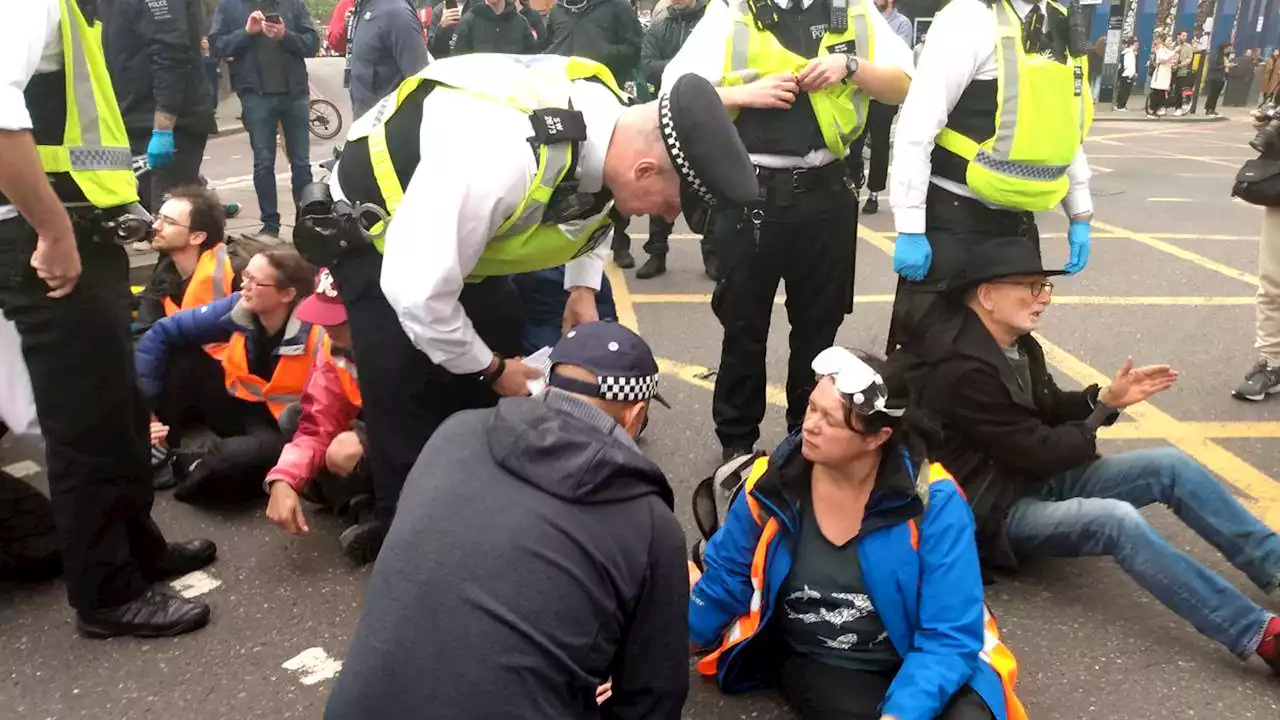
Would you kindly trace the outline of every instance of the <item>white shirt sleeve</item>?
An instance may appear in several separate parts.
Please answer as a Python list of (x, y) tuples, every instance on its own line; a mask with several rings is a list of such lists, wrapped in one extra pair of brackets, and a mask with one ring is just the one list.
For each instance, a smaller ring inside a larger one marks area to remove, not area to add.
[(726, 47), (731, 30), (732, 18), (725, 0), (709, 0), (703, 16), (677, 53), (663, 71), (661, 85), (664, 93), (671, 88), (676, 80), (685, 74), (694, 73), (717, 85), (721, 82), (724, 72)]
[(606, 258), (606, 253), (611, 244), (606, 240), (596, 247), (593, 251), (566, 264), (565, 271), (564, 289), (568, 291), (575, 287), (588, 287), (599, 292), (602, 282)]
[(986, 55), (994, 52), (994, 39), (988, 23), (973, 22), (967, 7), (957, 1), (942, 10), (931, 25), (910, 88), (901, 108), (896, 127), (890, 174), (890, 195), (897, 233), (925, 233), (925, 207), (931, 172), (931, 156), (937, 135), (946, 125), (949, 115), (964, 91), (974, 79)]
[[(5, 3), (5, 22), (12, 28), (21, 28), (18, 32), (10, 33), (0, 45), (0, 130), (20, 131), (32, 129), (32, 120), (23, 94), (31, 78), (40, 70), (48, 71), (49, 61), (41, 62), (45, 55), (55, 48), (48, 47), (55, 38), (61, 38), (58, 0), (22, 0)], [(62, 48), (59, 40), (56, 51)]]
[[(424, 157), (406, 188), (404, 198), (388, 228), (385, 241), (381, 288), (410, 340), (436, 364), (455, 374), (478, 373), (490, 364), (493, 352), (479, 337), (459, 300), (466, 276), (472, 272), (497, 228), (517, 209), (537, 170), (527, 142), (528, 121), (525, 115), (452, 90), (438, 88), (424, 102), (424, 117), (437, 119), (423, 123), (422, 138)], [(440, 129), (466, 127), (467, 138), (484, 138), (484, 142), (469, 142), (446, 136)]]
[(1063, 201), (1063, 207), (1069, 217), (1084, 214), (1092, 214), (1093, 209), (1090, 191), (1090, 181), (1092, 174), (1085, 152), (1082, 145), (1078, 150), (1072, 162), (1068, 168), (1069, 190)]
[(913, 51), (902, 39), (888, 22), (883, 15), (873, 9), (869, 14), (871, 21), (871, 30), (875, 39), (875, 66), (882, 68), (894, 68), (902, 70), (909, 77), (913, 76), (915, 67)]

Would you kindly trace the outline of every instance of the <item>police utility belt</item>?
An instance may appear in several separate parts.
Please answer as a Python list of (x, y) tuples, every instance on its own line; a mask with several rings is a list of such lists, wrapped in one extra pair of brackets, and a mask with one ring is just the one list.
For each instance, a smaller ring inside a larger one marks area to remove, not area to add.
[(851, 187), (847, 164), (838, 160), (819, 167), (809, 168), (789, 168), (779, 169), (757, 166), (756, 171), (761, 193), (762, 204), (777, 206), (788, 206), (798, 201), (802, 195), (847, 192)]

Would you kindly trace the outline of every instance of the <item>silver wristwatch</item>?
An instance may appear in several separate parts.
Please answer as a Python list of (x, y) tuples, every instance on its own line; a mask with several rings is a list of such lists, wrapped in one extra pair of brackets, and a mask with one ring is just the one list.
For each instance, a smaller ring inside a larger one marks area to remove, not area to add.
[(847, 77), (852, 77), (857, 71), (860, 65), (858, 57), (851, 53), (846, 53), (846, 61)]

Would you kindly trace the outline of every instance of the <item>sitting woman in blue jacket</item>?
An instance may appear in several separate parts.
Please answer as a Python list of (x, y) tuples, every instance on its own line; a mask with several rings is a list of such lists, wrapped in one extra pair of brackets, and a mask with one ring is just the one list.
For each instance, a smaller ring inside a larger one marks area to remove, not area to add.
[(997, 635), (995, 624), (986, 611), (971, 514), (960, 489), (941, 466), (925, 464), (923, 427), (887, 389), (880, 375), (881, 360), (836, 346), (820, 353), (812, 365), (818, 376), (801, 429), (782, 443), (771, 458), (759, 458), (731, 506), (724, 526), (710, 539), (704, 555), (705, 575), (691, 568), (690, 634), (694, 645), (714, 650), (697, 663), (701, 673), (715, 676), (723, 692), (735, 693), (776, 683), (803, 718), (867, 720), (1025, 720), (1026, 714), (1013, 692), (1017, 663)]
[[(327, 340), (324, 329), (296, 318), (296, 305), (314, 290), (315, 270), (291, 248), (272, 249), (253, 256), (241, 276), (241, 290), (225, 298), (161, 319), (146, 332), (134, 350), (138, 383), (171, 447), (180, 448), (182, 430), (195, 423), (210, 429), (219, 440), (198, 458), (179, 454), (174, 460), (175, 498), (188, 503), (206, 499), (238, 499), (262, 496), (262, 482), (285, 444), (277, 421), (286, 407), (299, 400), (313, 365)], [(220, 372), (209, 373), (203, 365), (194, 372), (174, 349), (216, 344)]]

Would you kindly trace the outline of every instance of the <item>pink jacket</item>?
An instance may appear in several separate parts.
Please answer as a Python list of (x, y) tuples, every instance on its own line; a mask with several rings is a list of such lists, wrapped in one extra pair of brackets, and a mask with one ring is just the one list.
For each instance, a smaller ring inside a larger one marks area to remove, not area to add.
[(348, 430), (360, 411), (360, 406), (347, 397), (342, 387), (338, 369), (331, 362), (321, 361), (313, 369), (301, 398), (302, 411), (297, 430), (292, 439), (283, 449), (276, 465), (267, 476), (269, 480), (281, 479), (300, 492), (325, 465), (326, 452), (332, 441), (341, 433)]

